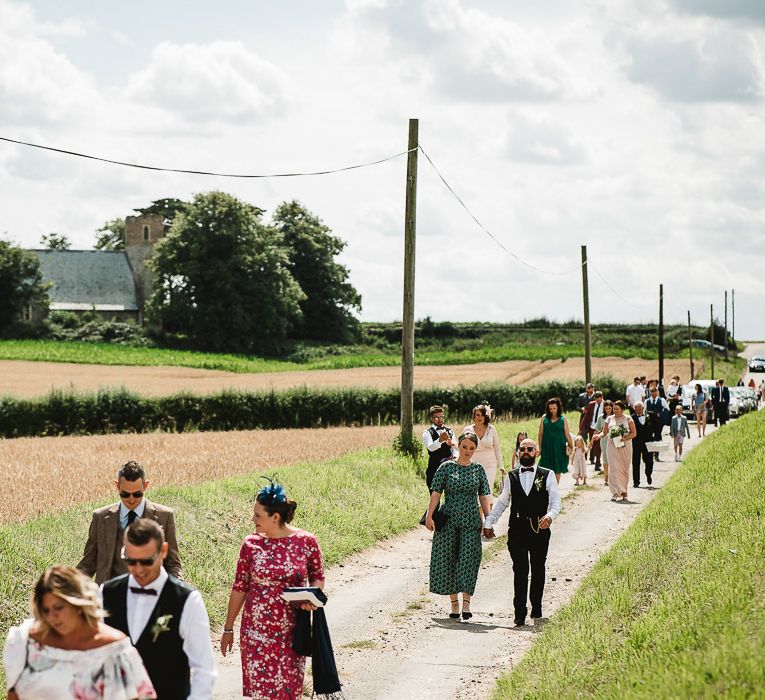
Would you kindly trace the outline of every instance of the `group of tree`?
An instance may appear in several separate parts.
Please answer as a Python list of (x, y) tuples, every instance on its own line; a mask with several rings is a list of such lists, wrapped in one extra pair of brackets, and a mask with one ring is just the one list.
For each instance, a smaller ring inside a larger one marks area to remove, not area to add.
[[(357, 338), (360, 326), (353, 313), (361, 309), (361, 297), (349, 280), (349, 270), (335, 259), (347, 245), (318, 218), (297, 201), (281, 203), (268, 223), (263, 220), (264, 210), (218, 190), (197, 195), (190, 203), (176, 199), (159, 199), (146, 208), (134, 210), (141, 214), (161, 214), (168, 228), (166, 236), (158, 243), (149, 265), (155, 274), (154, 293), (146, 305), (147, 324), (163, 338), (205, 350), (268, 354), (281, 353), (292, 339), (345, 343)], [(125, 246), (125, 219), (110, 219), (97, 232), (96, 249), (121, 251)], [(34, 255), (25, 256), (27, 267), (23, 273), (35, 289), (42, 284)], [(41, 241), (46, 247), (61, 250), (69, 248), (67, 237), (51, 233)], [(21, 306), (8, 313), (17, 314)]]

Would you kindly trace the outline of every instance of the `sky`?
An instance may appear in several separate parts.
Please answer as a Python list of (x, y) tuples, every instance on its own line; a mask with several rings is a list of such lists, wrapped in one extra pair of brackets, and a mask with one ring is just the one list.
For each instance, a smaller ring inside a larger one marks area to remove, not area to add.
[[(420, 152), (417, 187), (416, 317), (444, 321), (517, 321), (544, 316), (559, 321), (582, 317), (581, 245), (587, 245), (592, 323), (656, 322), (659, 284), (664, 284), (666, 322), (708, 324), (711, 303), (722, 322), (725, 290), (735, 290), (736, 338), (765, 339), (765, 3), (755, 0), (307, 0), (201, 2), (197, 0), (118, 3), (0, 0), (0, 136), (119, 160), (171, 168), (259, 174), (324, 170), (373, 161), (407, 150), (408, 119), (419, 118), (419, 142), (453, 193)], [(406, 158), (322, 177), (240, 180), (129, 169), (0, 142), (0, 236), (32, 249), (50, 231), (68, 235), (76, 249), (92, 248), (97, 227), (162, 197), (192, 198), (194, 194), (219, 188), (265, 209), (267, 218), (282, 201), (298, 199), (348, 244), (341, 257), (363, 299), (362, 320), (389, 321), (401, 319)]]

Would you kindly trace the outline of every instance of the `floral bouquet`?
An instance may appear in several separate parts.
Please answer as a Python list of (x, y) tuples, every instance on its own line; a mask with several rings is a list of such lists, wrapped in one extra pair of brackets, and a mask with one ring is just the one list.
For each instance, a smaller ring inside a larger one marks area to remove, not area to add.
[(621, 448), (625, 447), (625, 443), (623, 439), (623, 436), (627, 435), (629, 432), (628, 428), (624, 425), (616, 425), (609, 429), (609, 434), (614, 444), (617, 448)]

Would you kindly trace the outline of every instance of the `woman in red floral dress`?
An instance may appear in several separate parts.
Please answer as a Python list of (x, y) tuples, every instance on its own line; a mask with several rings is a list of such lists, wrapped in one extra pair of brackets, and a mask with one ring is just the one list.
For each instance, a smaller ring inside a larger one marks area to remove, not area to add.
[[(302, 697), (306, 657), (298, 656), (292, 649), (296, 612), (280, 595), (285, 587), (312, 585), (323, 588), (324, 580), (322, 556), (315, 535), (289, 526), (298, 504), (288, 499), (282, 486), (273, 482), (258, 493), (254, 506), (253, 519), (256, 531), (244, 539), (240, 551), (221, 643), (223, 656), (233, 647), (233, 624), (244, 604), (240, 640), (244, 696), (255, 699), (292, 700)], [(303, 609), (314, 610), (310, 604), (303, 604)]]

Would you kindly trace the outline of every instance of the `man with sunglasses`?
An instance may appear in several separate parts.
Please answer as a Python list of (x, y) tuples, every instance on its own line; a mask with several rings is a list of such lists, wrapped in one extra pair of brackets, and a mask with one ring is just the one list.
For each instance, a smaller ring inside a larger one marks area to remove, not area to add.
[[(558, 484), (553, 471), (535, 464), (538, 453), (536, 441), (526, 438), (520, 444), (518, 451), (520, 465), (511, 471), (504, 480), (502, 491), (491, 512), (485, 520), (483, 534), (488, 539), (495, 537), (494, 526), (509, 505), (511, 509), (508, 527), (508, 549), (513, 563), (514, 583), (514, 622), (516, 626), (523, 626), (528, 612), (527, 601), (531, 601), (531, 618), (542, 618), (542, 601), (545, 582), (545, 565), (551, 535), (550, 525), (560, 512), (561, 500)], [(531, 578), (529, 587), (529, 571)]]
[(164, 565), (170, 575), (179, 577), (181, 566), (176, 537), (173, 509), (150, 501), (144, 497), (149, 485), (143, 467), (135, 461), (129, 461), (120, 468), (114, 483), (120, 497), (120, 502), (94, 510), (83, 555), (76, 567), (89, 576), (95, 575), (96, 583), (100, 584), (109, 579), (127, 572), (127, 567), (121, 556), (124, 530), (137, 519), (146, 518), (156, 522), (163, 530), (168, 552)]
[(162, 529), (154, 520), (142, 517), (126, 528), (121, 556), (130, 572), (103, 583), (101, 590), (103, 606), (107, 614), (104, 622), (128, 635), (140, 655), (160, 700), (211, 700), (216, 674), (208, 615), (200, 594), (193, 586), (168, 574), (162, 565), (170, 551)]

